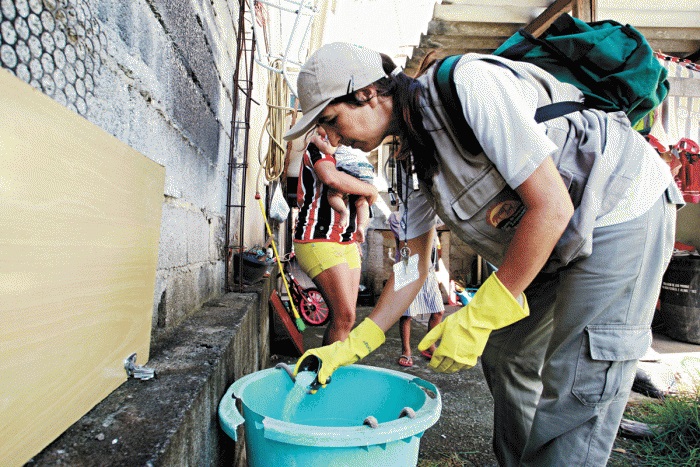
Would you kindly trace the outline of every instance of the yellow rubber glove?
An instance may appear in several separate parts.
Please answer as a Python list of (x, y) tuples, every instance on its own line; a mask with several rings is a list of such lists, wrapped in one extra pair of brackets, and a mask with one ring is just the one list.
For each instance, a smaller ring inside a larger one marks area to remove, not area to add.
[(385, 342), (385, 334), (371, 319), (367, 318), (352, 330), (344, 341), (339, 341), (329, 345), (309, 350), (304, 353), (295, 366), (294, 374), (295, 378), (297, 373), (304, 370), (317, 371), (317, 380), (322, 386), (326, 385), (332, 374), (337, 368), (354, 363), (365, 357)]
[(476, 365), (477, 358), (482, 354), (491, 331), (502, 328), (528, 316), (529, 310), (524, 293), (522, 307), (518, 302), (499, 280), (496, 274), (491, 274), (488, 279), (484, 282), (467, 305), (448, 317), (441, 323), (431, 330), (421, 341), (418, 346), (419, 350), (426, 350), (433, 345), (436, 341), (441, 340), (432, 357), (429, 366), (438, 372), (451, 373), (458, 371), (465, 367), (471, 368)]

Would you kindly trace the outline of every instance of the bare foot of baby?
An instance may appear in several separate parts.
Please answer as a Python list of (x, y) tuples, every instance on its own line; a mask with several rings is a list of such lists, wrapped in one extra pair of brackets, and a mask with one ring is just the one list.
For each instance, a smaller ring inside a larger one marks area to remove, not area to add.
[(347, 209), (341, 212), (340, 211), (340, 215), (339, 224), (343, 230), (347, 228), (349, 221), (349, 212)]
[(355, 241), (359, 243), (364, 243), (365, 239), (365, 233), (364, 229), (362, 229), (358, 228), (355, 233)]

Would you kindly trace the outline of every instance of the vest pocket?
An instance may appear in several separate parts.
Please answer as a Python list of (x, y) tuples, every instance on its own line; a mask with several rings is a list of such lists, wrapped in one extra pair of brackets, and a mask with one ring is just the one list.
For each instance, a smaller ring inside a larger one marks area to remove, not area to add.
[(572, 392), (584, 405), (593, 406), (606, 404), (618, 396), (623, 385), (631, 383), (636, 367), (637, 360), (643, 356), (651, 343), (651, 330), (648, 326), (602, 325), (588, 325), (585, 330), (578, 359)]
[(508, 186), (495, 168), (491, 167), (485, 171), (483, 176), (460, 193), (452, 202), (452, 210), (459, 223), (468, 224), (471, 230), (479, 234), (480, 238), (472, 238), (471, 240), (480, 246), (495, 252), (502, 256), (513, 236), (516, 228), (525, 212), (525, 208), (517, 193)]
[(490, 166), (482, 172), (456, 195), (452, 202), (452, 208), (456, 216), (459, 220), (466, 221), (470, 220), (507, 186), (505, 181), (500, 175), (494, 166)]

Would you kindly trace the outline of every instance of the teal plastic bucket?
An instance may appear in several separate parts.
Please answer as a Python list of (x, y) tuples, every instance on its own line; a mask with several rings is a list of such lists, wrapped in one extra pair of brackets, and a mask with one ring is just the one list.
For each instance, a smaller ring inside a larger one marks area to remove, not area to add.
[[(245, 422), (246, 451), (249, 467), (289, 466), (408, 466), (417, 464), (420, 439), (425, 431), (439, 419), (441, 408), (441, 399), (438, 389), (429, 382), (405, 373), (362, 365), (351, 365), (335, 370), (330, 383), (313, 394), (307, 394), (294, 384), (289, 372), (282, 368), (272, 368), (248, 375), (234, 382), (220, 402), (218, 412), (220, 424), (228, 436), (237, 441), (236, 427)], [(242, 404), (242, 416), (235, 405), (238, 399)]]

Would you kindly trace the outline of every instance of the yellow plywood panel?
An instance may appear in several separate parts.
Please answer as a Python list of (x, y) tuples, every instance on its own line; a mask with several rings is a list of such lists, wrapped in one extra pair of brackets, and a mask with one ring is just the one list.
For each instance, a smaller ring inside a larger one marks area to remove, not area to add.
[(148, 360), (152, 309), (165, 173), (164, 168), (0, 68), (0, 466), (23, 464), (127, 379), (123, 361), (132, 353), (138, 353), (137, 364), (143, 365)]

